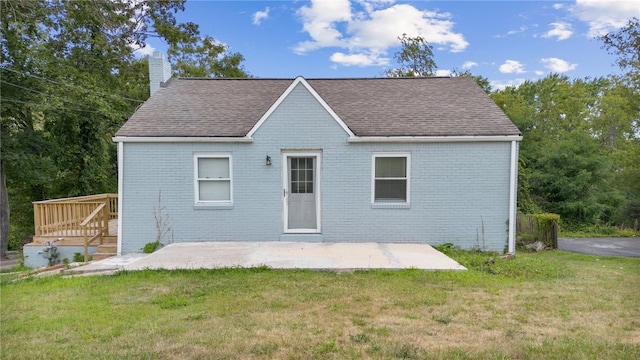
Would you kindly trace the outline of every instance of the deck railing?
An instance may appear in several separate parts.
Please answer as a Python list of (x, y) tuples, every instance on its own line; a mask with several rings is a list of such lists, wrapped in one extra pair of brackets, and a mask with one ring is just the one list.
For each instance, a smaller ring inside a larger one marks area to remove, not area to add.
[[(83, 236), (83, 230), (80, 224), (101, 204), (108, 205), (108, 219), (117, 219), (118, 215), (118, 199), (117, 194), (100, 194), (94, 195), (49, 200), (34, 202), (34, 215), (35, 235), (56, 237), (65, 236)], [(110, 235), (107, 228), (106, 235)]]
[[(34, 215), (35, 237), (84, 237), (86, 232), (91, 237), (95, 235), (99, 232), (104, 236), (114, 236), (117, 234), (109, 234), (109, 229), (108, 222), (112, 219), (117, 219), (118, 215), (118, 198), (117, 194), (99, 194), (69, 198), (57, 199), (34, 202)], [(99, 218), (97, 217), (96, 210), (101, 214)], [(87, 223), (88, 218), (94, 219)], [(102, 211), (97, 209), (102, 207)]]
[(80, 223), (80, 227), (83, 229), (84, 247), (84, 261), (88, 262), (88, 246), (98, 238), (101, 246), (103, 243), (103, 236), (108, 235), (109, 229), (108, 223), (109, 221), (109, 212), (107, 207), (107, 203), (101, 203), (91, 214)]

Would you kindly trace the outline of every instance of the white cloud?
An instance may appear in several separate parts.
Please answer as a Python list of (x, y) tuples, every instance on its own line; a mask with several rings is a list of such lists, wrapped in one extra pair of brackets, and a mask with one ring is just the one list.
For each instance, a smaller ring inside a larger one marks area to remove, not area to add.
[(514, 60), (506, 60), (504, 64), (500, 65), (499, 70), (502, 73), (508, 74), (511, 73), (525, 73), (524, 67), (525, 66), (518, 61)]
[(521, 26), (520, 28), (512, 30), (509, 30), (507, 33), (503, 34), (494, 35), (495, 38), (502, 38), (520, 33), (522, 33), (528, 30), (528, 27), (526, 26)]
[(303, 53), (325, 47), (342, 47), (346, 44), (342, 39), (342, 33), (336, 28), (337, 23), (349, 21), (352, 15), (349, 0), (344, 0), (324, 1), (314, 0), (310, 6), (303, 6), (298, 10), (298, 14), (301, 18), (303, 23), (303, 30), (307, 32), (311, 37), (312, 41), (301, 42), (294, 50), (298, 53)]
[(504, 82), (502, 81), (491, 81), (490, 84), (492, 89), (503, 90), (508, 87), (511, 87), (516, 88), (523, 84), (526, 80), (527, 79), (520, 78), (516, 79), (515, 79)]
[(470, 69), (479, 65), (475, 62), (471, 61), (466, 61), (466, 62), (462, 64), (461, 68), (467, 70), (465, 69)]
[(557, 37), (557, 41), (565, 40), (570, 38), (573, 34), (573, 32), (571, 24), (563, 22), (554, 22), (549, 25), (553, 28), (541, 36), (545, 38)]
[(156, 49), (151, 46), (147, 44), (143, 47), (138, 49), (137, 45), (133, 44), (129, 44), (129, 45), (133, 50), (134, 48), (134, 55), (140, 57), (151, 56)]
[(262, 21), (263, 20), (268, 19), (269, 15), (270, 8), (268, 7), (266, 7), (264, 11), (258, 11), (253, 14), (253, 24), (256, 25), (260, 25)]
[(536, 74), (534, 75), (541, 76), (542, 76), (546, 74), (546, 72), (540, 70), (536, 70), (534, 73)]
[(303, 24), (303, 30), (309, 34), (311, 40), (301, 42), (294, 48), (295, 52), (301, 54), (318, 49), (334, 47), (346, 49), (347, 53), (337, 52), (331, 57), (332, 61), (343, 61), (342, 64), (356, 65), (357, 59), (362, 59), (360, 66), (379, 65), (389, 50), (399, 45), (398, 37), (405, 33), (410, 37), (422, 36), (429, 44), (443, 46), (451, 52), (462, 52), (469, 44), (462, 34), (454, 32), (450, 14), (421, 10), (407, 4), (394, 4), (388, 0), (356, 0), (352, 3), (348, 0), (334, 0), (330, 1), (312, 0), (311, 5), (301, 7), (298, 12)]
[(555, 73), (562, 73), (570, 71), (576, 69), (577, 64), (571, 64), (564, 60), (557, 58), (544, 58), (540, 60), (546, 66), (544, 67)]
[(434, 74), (435, 76), (439, 76), (444, 77), (451, 76), (452, 72), (451, 70), (444, 70), (438, 69), (440, 70), (436, 70)]
[(575, 5), (570, 7), (570, 11), (580, 20), (589, 24), (589, 30), (587, 34), (590, 37), (601, 36), (618, 29), (622, 27), (633, 17), (639, 14), (639, 6), (637, 1), (623, 0), (577, 0)]
[(341, 52), (337, 52), (331, 55), (330, 60), (335, 63), (345, 66), (370, 66), (375, 65), (386, 66), (389, 62), (389, 58), (382, 58), (374, 54), (370, 55), (364, 54), (345, 54)]
[(439, 13), (420, 10), (410, 5), (404, 4), (398, 4), (385, 9), (373, 11), (367, 17), (351, 20), (347, 26), (348, 32), (353, 35), (350, 39), (350, 44), (355, 46), (376, 47), (386, 48), (397, 45), (397, 37), (405, 33), (410, 37), (421, 36), (432, 45), (444, 45), (452, 52), (461, 52), (469, 45), (462, 34), (452, 32), (453, 24), (449, 19), (451, 15), (447, 13)]

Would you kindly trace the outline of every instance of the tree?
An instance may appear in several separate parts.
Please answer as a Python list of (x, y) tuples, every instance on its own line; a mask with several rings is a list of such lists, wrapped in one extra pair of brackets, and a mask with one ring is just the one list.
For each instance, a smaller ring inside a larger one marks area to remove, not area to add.
[(433, 56), (432, 47), (422, 36), (410, 37), (403, 33), (398, 39), (401, 44), (401, 49), (395, 54), (395, 58), (400, 66), (395, 69), (390, 69), (386, 71), (387, 77), (411, 77), (432, 76), (437, 68)]
[(640, 19), (635, 17), (627, 22), (627, 24), (616, 32), (609, 33), (598, 38), (604, 43), (604, 47), (611, 53), (618, 57), (617, 64), (621, 69), (636, 72), (636, 73), (640, 71)]
[[(219, 76), (239, 76), (244, 73), (240, 65), (243, 59), (240, 54), (228, 54), (227, 47), (222, 53), (211, 45), (215, 43), (211, 38), (202, 36), (196, 23), (179, 23), (174, 15), (184, 9), (185, 1), (95, 0), (74, 1), (54, 0), (5, 0), (0, 13), (1, 38), (0, 81), (2, 99), (0, 103), (1, 137), (0, 150), (2, 171), (6, 176), (6, 191), (8, 203), (0, 202), (0, 214), (7, 213), (11, 206), (10, 236), (12, 249), (18, 247), (23, 238), (33, 233), (32, 202), (48, 198), (73, 196), (116, 191), (116, 148), (111, 139), (115, 132), (148, 96), (148, 61), (135, 58), (134, 49), (144, 46), (148, 37), (160, 37), (169, 44), (179, 68), (188, 57), (202, 59), (202, 64), (189, 64), (190, 69), (197, 69), (199, 65), (221, 64), (208, 74)], [(2, 242), (7, 238), (3, 227)], [(208, 51), (203, 57), (198, 51)]]
[(616, 170), (609, 153), (603, 144), (597, 125), (602, 115), (602, 97), (610, 88), (610, 81), (601, 78), (570, 81), (566, 76), (552, 74), (538, 81), (527, 81), (517, 88), (508, 88), (491, 94), (494, 100), (524, 134), (520, 149), (521, 170), (519, 176), (519, 199), (526, 201), (519, 203), (520, 210), (539, 209), (560, 214), (567, 224), (613, 224), (624, 201), (620, 188), (615, 185)]
[(0, 159), (0, 258), (5, 258), (8, 250), (8, 245), (9, 241), (8, 237), (9, 233), (9, 224), (10, 210), (8, 202), (8, 196), (7, 192), (5, 175), (4, 171), (4, 167), (2, 163), (2, 159)]
[(603, 140), (608, 146), (616, 167), (617, 185), (623, 192), (627, 203), (622, 206), (618, 222), (626, 226), (630, 226), (640, 230), (640, 160), (640, 105), (640, 18), (634, 17), (623, 27), (617, 31), (600, 37), (604, 47), (612, 54), (617, 56), (616, 64), (626, 73), (620, 78), (612, 78), (613, 85), (603, 96), (601, 109), (602, 115), (598, 124), (600, 130), (603, 135)]
[(229, 53), (229, 47), (208, 36), (201, 39), (194, 39), (196, 41), (177, 44), (173, 44), (168, 51), (168, 57), (169, 61), (175, 64), (174, 69), (175, 76), (186, 77), (227, 77), (244, 78), (248, 76), (241, 64), (245, 57), (238, 53)]

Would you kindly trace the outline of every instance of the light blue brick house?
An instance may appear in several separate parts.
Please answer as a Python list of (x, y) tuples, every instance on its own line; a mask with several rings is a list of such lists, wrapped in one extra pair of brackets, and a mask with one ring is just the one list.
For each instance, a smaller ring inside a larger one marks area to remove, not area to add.
[(470, 77), (441, 78), (297, 79), (171, 79), (145, 102), (113, 138), (118, 145), (119, 179), (119, 207), (118, 254), (140, 252), (146, 243), (155, 241), (158, 231), (157, 214), (162, 207), (162, 222), (174, 235), (165, 237), (164, 242), (233, 241), (409, 242), (436, 245), (449, 242), (462, 247), (514, 252), (518, 145), (522, 134)]

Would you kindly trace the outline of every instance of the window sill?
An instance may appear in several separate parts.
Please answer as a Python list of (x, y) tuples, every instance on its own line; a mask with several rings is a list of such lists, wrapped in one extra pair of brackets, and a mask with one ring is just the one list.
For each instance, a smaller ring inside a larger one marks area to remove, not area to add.
[(374, 209), (410, 209), (410, 204), (408, 203), (372, 203), (371, 206)]
[(233, 204), (229, 203), (222, 203), (218, 204), (214, 203), (198, 203), (194, 205), (194, 209), (197, 210), (232, 210), (233, 208)]

